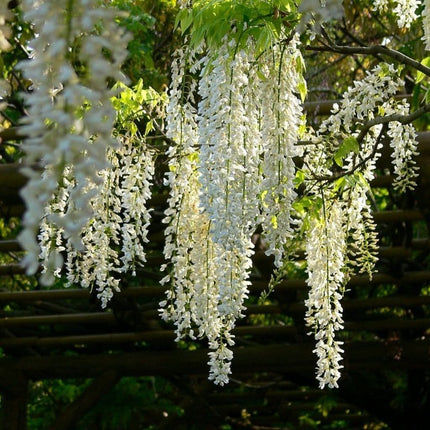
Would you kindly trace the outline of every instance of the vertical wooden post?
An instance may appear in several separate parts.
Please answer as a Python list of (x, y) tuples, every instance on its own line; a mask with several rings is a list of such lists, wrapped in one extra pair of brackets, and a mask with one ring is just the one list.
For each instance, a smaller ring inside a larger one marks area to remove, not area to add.
[(108, 392), (112, 389), (121, 378), (118, 372), (110, 370), (103, 373), (93, 380), (92, 384), (72, 403), (65, 408), (57, 417), (53, 424), (51, 425), (50, 430), (72, 430), (83, 415), (88, 411)]
[(2, 375), (0, 379), (0, 388), (2, 391), (1, 413), (0, 428), (2, 430), (27, 430), (27, 407), (28, 385), (28, 379), (23, 374), (13, 373), (15, 374)]

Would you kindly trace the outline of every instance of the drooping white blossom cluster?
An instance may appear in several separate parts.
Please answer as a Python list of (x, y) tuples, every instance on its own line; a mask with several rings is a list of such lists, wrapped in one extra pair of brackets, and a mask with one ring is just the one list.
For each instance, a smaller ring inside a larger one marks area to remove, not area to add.
[[(252, 264), (253, 246), (251, 235), (255, 229), (258, 212), (258, 168), (261, 143), (259, 138), (256, 106), (254, 96), (255, 86), (251, 84), (255, 79), (250, 72), (251, 63), (254, 58), (252, 47), (234, 53), (237, 41), (226, 38), (217, 53), (209, 49), (205, 60), (199, 90), (202, 100), (199, 104), (199, 138), (200, 146), (199, 161), (200, 181), (202, 189), (201, 207), (210, 219), (210, 235), (215, 245), (214, 259), (217, 275), (218, 303), (217, 307), (222, 323), (220, 337), (228, 346), (233, 344), (231, 332), (235, 324), (235, 320), (243, 316), (244, 304), (250, 283), (248, 279)], [(211, 377), (217, 382), (223, 383), (228, 380), (223, 371), (225, 361), (229, 362), (230, 355), (221, 341), (215, 343), (217, 350), (210, 359)]]
[[(201, 67), (195, 57), (199, 52), (193, 52), (185, 47), (177, 50), (172, 67), (172, 81), (170, 91), (169, 104), (167, 108), (167, 134), (176, 144), (168, 149), (169, 169), (166, 180), (170, 187), (170, 195), (164, 221), (166, 225), (164, 254), (169, 263), (162, 269), (168, 272), (161, 283), (171, 286), (167, 291), (166, 300), (161, 303), (161, 315), (163, 319), (173, 321), (176, 327), (177, 341), (186, 337), (193, 339), (200, 337), (207, 337), (212, 349), (222, 353), (215, 343), (219, 342), (219, 331), (222, 324), (218, 311), (218, 294), (216, 282), (217, 276), (214, 260), (215, 245), (209, 234), (210, 226), (209, 217), (200, 209), (200, 197), (201, 191), (198, 168), (198, 129), (194, 99), (197, 82), (191, 75), (185, 74), (188, 69), (195, 75)], [(229, 361), (219, 360), (217, 376), (217, 381), (224, 383), (230, 372)]]
[(295, 67), (301, 59), (297, 52), (297, 39), (293, 39), (287, 47), (274, 46), (273, 52), (267, 53), (262, 60), (263, 64), (262, 71), (264, 78), (261, 83), (262, 104), (264, 108), (261, 114), (261, 132), (263, 144), (262, 153), (263, 162), (261, 167), (263, 177), (261, 201), (263, 235), (267, 245), (266, 255), (274, 255), (274, 262), (276, 267), (281, 267), (284, 259), (284, 252), (288, 242), (294, 235), (298, 220), (293, 214), (293, 202), (298, 198), (293, 182), (295, 175), (295, 167), (294, 158), (302, 155), (301, 147), (296, 144), (298, 138), (301, 121), (302, 109), (301, 101), (295, 94), (302, 81), (300, 76)]
[[(12, 12), (8, 9), (7, 4), (2, 4), (0, 7), (0, 53), (7, 51), (11, 48), (11, 46), (8, 40), (11, 34), (10, 28), (7, 22), (12, 19)], [(7, 104), (1, 100), (8, 96), (10, 91), (10, 86), (7, 80), (0, 78), (0, 112), (6, 108)]]
[[(399, 71), (392, 65), (381, 63), (367, 73), (364, 79), (354, 82), (354, 86), (349, 88), (343, 95), (341, 105), (336, 107), (332, 115), (323, 123), (318, 132), (321, 135), (327, 133), (331, 136), (352, 136), (358, 138), (362, 127), (367, 128), (372, 120), (376, 121), (375, 126), (371, 127), (369, 134), (365, 137), (360, 152), (361, 156), (366, 162), (362, 164), (368, 168), (362, 170), (366, 180), (370, 181), (374, 178), (369, 169), (374, 169), (374, 164), (378, 157), (382, 138), (389, 138), (393, 161), (393, 168), (395, 176), (394, 187), (402, 191), (414, 188), (417, 174), (417, 168), (413, 159), (417, 154), (417, 143), (415, 130), (412, 124), (403, 124), (396, 120), (385, 121), (384, 118), (394, 115), (398, 115), (400, 119), (409, 114), (410, 107), (406, 99), (397, 99), (393, 97), (404, 88), (404, 82), (399, 77)], [(358, 161), (357, 154), (352, 154), (342, 167), (344, 171), (350, 171)], [(332, 150), (338, 150), (337, 145)]]
[[(291, 231), (292, 220), (291, 203), (295, 198), (293, 180), (295, 171), (293, 158), (298, 152), (296, 148), (301, 112), (300, 101), (296, 93), (299, 80), (300, 58), (295, 37), (287, 46), (276, 46), (258, 61), (254, 41), (250, 37), (244, 45), (238, 45), (236, 38), (225, 37), (221, 46), (208, 48), (198, 56), (185, 47), (179, 51), (172, 69), (172, 82), (167, 120), (167, 134), (178, 144), (169, 149), (170, 169), (168, 176), (171, 194), (165, 220), (167, 224), (165, 256), (171, 263), (166, 267), (169, 271), (163, 282), (172, 284), (160, 311), (164, 319), (173, 321), (177, 328), (177, 340), (189, 335), (190, 339), (207, 337), (210, 350), (210, 379), (222, 385), (228, 382), (232, 352), (229, 348), (234, 342), (232, 333), (237, 319), (242, 317), (250, 283), (249, 273), (252, 266), (253, 244), (251, 238), (260, 222), (264, 228), (265, 240), (269, 243), (268, 252), (275, 255), (276, 264), (280, 266), (284, 246)], [(196, 90), (200, 100), (197, 107), (194, 98)]]
[(62, 273), (62, 261), (61, 252), (66, 254), (65, 272), (69, 285), (78, 284), (85, 288), (95, 288), (102, 307), (106, 307), (114, 292), (119, 290), (120, 275), (127, 272), (134, 272), (137, 266), (145, 264), (146, 255), (143, 245), (147, 240), (150, 217), (147, 202), (151, 195), (150, 187), (154, 171), (154, 160), (144, 141), (137, 143), (130, 139), (122, 139), (119, 148), (109, 148), (107, 156), (110, 166), (98, 172), (101, 182), (98, 192), (90, 201), (93, 214), (91, 220), (82, 228), (81, 235), (83, 250), (76, 250), (71, 240), (65, 236), (63, 229), (50, 221), (52, 214), (65, 217), (71, 201), (70, 196), (75, 186), (75, 179), (72, 168), (65, 169), (63, 184), (45, 209), (45, 216), (41, 224), (39, 239), (41, 246), (40, 258), (42, 265), (42, 273), (45, 283), (52, 283), (54, 276), (60, 277)]
[[(399, 28), (410, 28), (411, 25), (418, 17), (417, 13), (416, 15), (417, 10), (421, 3), (421, 0), (374, 0), (373, 5), (373, 9), (381, 13), (385, 13), (389, 11), (389, 10), (393, 12), (397, 18), (397, 24)], [(393, 8), (393, 4), (395, 4), (394, 10)]]
[(425, 49), (430, 52), (430, 0), (424, 0), (424, 8), (422, 13), (423, 19), (423, 29), (424, 35), (422, 39), (424, 40), (425, 45)]
[(319, 217), (312, 217), (306, 241), (306, 252), (308, 277), (307, 282), (310, 287), (309, 297), (305, 302), (307, 309), (305, 320), (308, 326), (312, 327), (315, 333), (316, 347), (314, 351), (318, 357), (317, 366), (317, 378), (321, 389), (327, 384), (330, 388), (338, 387), (337, 381), (340, 377), (342, 354), (342, 342), (335, 340), (335, 332), (343, 328), (343, 323), (341, 301), (343, 294), (342, 288), (345, 282), (346, 233), (344, 226), (344, 215), (341, 203), (335, 200), (330, 203), (323, 194), (322, 199), (322, 206)]
[[(321, 386), (337, 387), (341, 354), (340, 342), (334, 340), (334, 332), (342, 328), (342, 308), (340, 302), (344, 287), (352, 270), (372, 275), (377, 258), (377, 237), (367, 196), (370, 181), (374, 180), (376, 164), (385, 139), (389, 139), (393, 160), (394, 186), (402, 191), (415, 185), (416, 169), (413, 158), (416, 154), (417, 140), (413, 126), (396, 121), (384, 121), (384, 117), (389, 117), (396, 113), (402, 116), (409, 115), (409, 104), (405, 101), (392, 97), (403, 88), (404, 83), (398, 76), (398, 72), (392, 65), (380, 64), (366, 74), (362, 80), (358, 81), (344, 93), (341, 103), (335, 106), (331, 115), (321, 125), (313, 140), (313, 145), (305, 155), (305, 169), (309, 178), (308, 191), (321, 200), (318, 218), (311, 218), (306, 244), (310, 294), (306, 304), (308, 308), (306, 322), (313, 330), (317, 343), (315, 351), (318, 357), (317, 376)], [(333, 158), (337, 163), (337, 173), (333, 173)], [(375, 125), (369, 127), (370, 121), (375, 121)], [(367, 132), (361, 135), (363, 128)]]
[(8, 21), (12, 19), (12, 14), (7, 5), (7, 3), (0, 4), (0, 52), (9, 50), (11, 46), (8, 40), (10, 36), (11, 32), (8, 23)]
[(302, 0), (299, 4), (298, 10), (301, 14), (300, 22), (297, 31), (302, 31), (308, 23), (315, 24), (321, 24), (328, 21), (341, 18), (344, 13), (342, 2), (335, 0)]
[[(27, 254), (23, 262), (29, 274), (37, 272), (40, 249), (36, 239), (40, 223), (45, 214), (45, 208), (54, 196), (59, 194), (64, 181), (68, 181), (69, 170), (72, 165), (73, 185), (69, 190), (67, 209), (64, 214), (53, 211), (48, 216), (48, 223), (56, 225), (75, 250), (82, 251), (81, 231), (93, 215), (93, 209), (89, 202), (99, 191), (100, 178), (97, 172), (107, 167), (106, 148), (115, 144), (112, 134), (115, 112), (110, 101), (111, 93), (108, 88), (108, 80), (122, 81), (123, 77), (120, 71), (120, 67), (127, 54), (127, 37), (115, 22), (116, 11), (104, 6), (97, 0), (41, 0), (37, 2), (30, 0), (23, 0), (24, 19), (34, 24), (35, 37), (30, 43), (31, 59), (22, 63), (21, 67), (25, 76), (32, 82), (32, 89), (25, 98), (29, 114), (21, 130), (26, 137), (22, 147), (26, 153), (26, 168), (22, 170), (30, 179), (22, 192), (27, 208), (23, 221), (24, 227), (19, 239)], [(54, 267), (61, 263), (61, 257), (50, 254), (48, 266)], [(79, 64), (86, 66), (85, 74), (78, 70)]]
[[(392, 151), (392, 164), (395, 177), (393, 187), (401, 192), (414, 189), (417, 185), (415, 181), (418, 176), (418, 168), (416, 164), (415, 158), (418, 154), (418, 148), (417, 133), (413, 124), (403, 124), (398, 121), (391, 121), (389, 124), (387, 134), (389, 138)], [(407, 116), (410, 112), (410, 108), (409, 104), (406, 100), (402, 100), (401, 102), (387, 106), (386, 109), (387, 114)]]

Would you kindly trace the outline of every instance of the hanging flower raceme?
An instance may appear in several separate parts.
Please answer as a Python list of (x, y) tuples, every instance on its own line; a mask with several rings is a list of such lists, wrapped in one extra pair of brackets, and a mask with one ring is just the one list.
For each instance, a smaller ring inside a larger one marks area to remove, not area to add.
[(93, 215), (91, 221), (81, 229), (81, 239), (85, 250), (81, 251), (75, 249), (71, 240), (64, 237), (64, 229), (49, 221), (52, 213), (65, 216), (70, 200), (70, 195), (76, 185), (72, 168), (66, 168), (62, 186), (46, 208), (40, 234), (42, 273), (46, 283), (52, 283), (54, 276), (60, 277), (62, 264), (60, 252), (66, 251), (67, 256), (65, 273), (69, 284), (78, 284), (85, 288), (93, 288), (97, 291), (102, 307), (105, 307), (115, 291), (119, 291), (120, 275), (129, 272), (134, 273), (137, 266), (143, 265), (147, 259), (143, 244), (148, 241), (148, 229), (150, 222), (150, 213), (147, 207), (147, 201), (151, 195), (150, 188), (154, 171), (154, 159), (144, 142), (137, 142), (132, 139), (123, 139), (118, 149), (110, 148), (108, 152), (109, 167), (98, 172), (101, 182), (98, 194), (90, 200)]
[[(270, 254), (276, 254), (276, 262), (280, 267), (284, 247), (292, 231), (293, 222), (290, 207), (296, 196), (293, 187), (295, 168), (292, 159), (298, 153), (296, 147), (301, 110), (298, 92), (300, 69), (296, 38), (285, 46), (271, 46), (269, 52), (260, 56), (253, 38), (244, 33), (239, 37), (225, 35), (220, 44), (196, 49), (186, 45), (177, 52), (172, 68), (172, 80), (167, 118), (167, 136), (177, 144), (169, 148), (169, 170), (167, 181), (170, 186), (169, 207), (166, 212), (166, 244), (164, 254), (169, 263), (164, 267), (168, 272), (162, 283), (171, 285), (167, 292), (166, 300), (161, 303), (161, 314), (164, 319), (173, 321), (176, 326), (177, 340), (187, 337), (192, 339), (206, 337), (211, 351), (209, 355), (210, 379), (221, 385), (227, 383), (233, 354), (230, 348), (234, 343), (233, 331), (237, 319), (242, 317), (250, 283), (249, 278), (254, 250), (251, 238), (259, 223), (263, 224)], [(196, 93), (200, 101), (196, 106)]]
[(424, 35), (422, 39), (423, 39), (425, 44), (425, 48), (428, 52), (430, 49), (430, 0), (424, 0), (424, 8), (422, 13), (423, 19), (423, 29)]
[(251, 94), (253, 83), (248, 78), (250, 64), (248, 55), (253, 58), (252, 48), (248, 46), (249, 52), (235, 50), (237, 42), (226, 38), (218, 52), (208, 51), (200, 82), (199, 91), (202, 100), (199, 104), (200, 180), (202, 187), (201, 207), (207, 213), (211, 223), (211, 238), (217, 246), (216, 263), (220, 270), (218, 282), (219, 294), (219, 309), (222, 314), (230, 315), (236, 318), (241, 316), (248, 286), (248, 272), (252, 265), (251, 259), (253, 245), (250, 237), (256, 226), (258, 211), (258, 172), (260, 145), (256, 112), (249, 112), (255, 105)]
[[(0, 6), (0, 55), (2, 51), (8, 51), (11, 47), (8, 39), (11, 35), (11, 31), (9, 26), (8, 21), (12, 19), (12, 13), (8, 8), (6, 4)], [(10, 89), (10, 85), (8, 81), (0, 77), (0, 112), (7, 107), (7, 102), (2, 100), (9, 95)]]
[[(409, 105), (406, 100), (399, 100), (393, 97), (404, 87), (404, 82), (398, 77), (399, 73), (392, 65), (380, 64), (366, 74), (364, 79), (354, 82), (354, 86), (348, 89), (344, 94), (340, 105), (335, 106), (331, 116), (323, 122), (317, 134), (314, 148), (306, 154), (306, 165), (311, 166), (315, 179), (330, 174), (330, 166), (334, 159), (339, 164), (343, 171), (353, 173), (356, 169), (363, 173), (367, 182), (372, 180), (376, 161), (379, 157), (383, 139), (389, 138), (392, 153), (395, 177), (394, 186), (402, 191), (415, 186), (415, 179), (417, 175), (417, 168), (413, 159), (417, 152), (416, 134), (412, 125), (390, 120), (390, 115), (398, 114), (400, 118), (409, 114)], [(362, 143), (357, 141), (363, 128), (369, 132), (364, 135)], [(361, 150), (362, 160), (358, 160), (357, 152)], [(320, 158), (326, 159), (321, 163)]]
[[(52, 282), (54, 277), (66, 274), (68, 285), (78, 284), (96, 291), (102, 307), (106, 307), (114, 292), (119, 290), (119, 283), (124, 274), (129, 273), (135, 276), (136, 268), (143, 265), (146, 261), (144, 245), (148, 240), (148, 232), (151, 210), (148, 206), (148, 200), (151, 196), (151, 187), (154, 174), (154, 152), (147, 144), (146, 135), (150, 130), (154, 114), (164, 107), (165, 96), (159, 95), (152, 88), (144, 89), (140, 80), (132, 89), (119, 83), (120, 94), (112, 99), (117, 112), (117, 126), (121, 131), (116, 148), (108, 147), (107, 152), (108, 167), (97, 172), (100, 182), (99, 191), (90, 201), (93, 217), (82, 229), (80, 234), (84, 250), (78, 250), (74, 247), (72, 241), (64, 235), (64, 230), (51, 220), (51, 214), (64, 217), (71, 203), (70, 195), (75, 186), (76, 180), (72, 166), (66, 166), (62, 182), (46, 207), (40, 231), (42, 274), (46, 282)], [(68, 257), (63, 271), (60, 252), (65, 252)], [(146, 122), (145, 132), (140, 132), (138, 125)], [(159, 113), (159, 121), (164, 116)]]
[(150, 212), (147, 206), (147, 202), (151, 195), (150, 189), (154, 172), (154, 163), (153, 156), (147, 147), (144, 141), (137, 142), (132, 139), (124, 139), (119, 149), (109, 149), (108, 158), (112, 166), (100, 172), (103, 183), (100, 192), (91, 202), (94, 213), (92, 221), (82, 231), (82, 241), (85, 247), (85, 252), (77, 252), (74, 262), (70, 261), (73, 257), (73, 253), (68, 255), (69, 259), (68, 267), (74, 267), (69, 273), (69, 283), (79, 284), (85, 287), (94, 287), (98, 292), (97, 296), (101, 301), (102, 307), (105, 307), (115, 291), (119, 291), (119, 282), (121, 274), (129, 272), (135, 276), (136, 266), (142, 266), (146, 261), (146, 254), (144, 248), (144, 243), (148, 242), (148, 230), (150, 222)]
[(297, 217), (293, 217), (293, 203), (297, 197), (293, 182), (296, 170), (294, 160), (301, 152), (300, 147), (296, 144), (299, 137), (299, 127), (301, 123), (302, 108), (298, 92), (299, 85), (303, 84), (302, 75), (302, 60), (300, 52), (297, 47), (299, 41), (295, 38), (286, 46), (275, 45), (273, 50), (267, 53), (262, 60), (264, 77), (260, 86), (262, 104), (261, 111), (261, 131), (263, 146), (262, 156), (263, 160), (262, 164), (261, 203), (263, 235), (268, 248), (266, 254), (275, 256), (275, 266), (279, 268), (283, 264), (285, 246), (294, 234), (297, 228)]
[(343, 328), (342, 309), (340, 302), (343, 294), (346, 246), (346, 236), (343, 223), (344, 217), (341, 204), (336, 201), (330, 202), (322, 195), (322, 207), (317, 217), (312, 219), (308, 233), (306, 244), (306, 255), (308, 263), (308, 276), (307, 283), (310, 288), (309, 298), (304, 302), (307, 308), (306, 319), (307, 325), (313, 328), (317, 343), (314, 351), (318, 357), (317, 366), (317, 379), (322, 389), (326, 384), (331, 388), (338, 386), (337, 381), (340, 376), (342, 353), (342, 342), (335, 340), (335, 332)]
[[(342, 328), (342, 308), (340, 302), (344, 287), (352, 271), (367, 273), (371, 278), (377, 258), (377, 236), (367, 195), (370, 181), (374, 180), (376, 164), (385, 139), (389, 140), (393, 153), (394, 187), (402, 191), (415, 185), (414, 181), (417, 175), (415, 163), (413, 159), (417, 152), (416, 134), (412, 125), (401, 123), (401, 117), (409, 115), (409, 104), (404, 100), (399, 100), (394, 97), (403, 86), (403, 81), (398, 77), (399, 73), (392, 65), (382, 64), (377, 66), (360, 81), (356, 81), (345, 93), (340, 104), (335, 106), (331, 115), (321, 125), (316, 135), (310, 138), (312, 143), (304, 158), (304, 170), (307, 176), (306, 192), (322, 202), (309, 217), (309, 228), (306, 239), (306, 247), (310, 292), (306, 304), (308, 308), (306, 322), (313, 330), (317, 344), (315, 351), (318, 357), (317, 376), (321, 386), (337, 387), (337, 380), (340, 376), (341, 343), (334, 339), (335, 331)], [(398, 114), (399, 121), (392, 121), (393, 114)]]
[(8, 40), (11, 35), (11, 31), (8, 23), (12, 18), (13, 16), (6, 3), (0, 5), (0, 52), (10, 50), (11, 46)]
[[(197, 83), (192, 77), (187, 75), (189, 69), (196, 66), (194, 57), (195, 53), (185, 47), (176, 51), (174, 60), (172, 64), (172, 77), (166, 116), (167, 128), (166, 134), (175, 144), (168, 149), (169, 163), (169, 170), (166, 181), (170, 188), (170, 195), (168, 201), (168, 205), (163, 222), (166, 224), (164, 254), (169, 263), (161, 268), (168, 272), (160, 283), (170, 285), (167, 294), (167, 300), (161, 303), (162, 308), (160, 312), (163, 319), (173, 321), (176, 326), (177, 340), (188, 336), (194, 340), (195, 336), (192, 326), (193, 318), (197, 320), (198, 316), (192, 314), (191, 307), (197, 313), (203, 310), (205, 304), (201, 307), (192, 304), (196, 298), (194, 283), (203, 283), (203, 279), (198, 279), (200, 264), (196, 264), (196, 271), (190, 269), (194, 258), (204, 258), (209, 251), (208, 234), (208, 220), (199, 208), (200, 186), (198, 180), (197, 159), (198, 137), (196, 118), (196, 110), (193, 104), (193, 93)], [(199, 254), (193, 253), (196, 248), (201, 248)], [(206, 282), (212, 282), (209, 277)]]
[[(50, 212), (46, 222), (56, 225), (75, 250), (83, 250), (80, 232), (94, 213), (90, 201), (99, 192), (98, 188), (102, 178), (96, 173), (107, 167), (106, 148), (115, 144), (112, 134), (115, 112), (110, 101), (111, 93), (108, 88), (108, 80), (123, 80), (120, 67), (127, 54), (127, 37), (114, 21), (117, 12), (101, 5), (98, 0), (78, 0), (71, 2), (67, 0), (42, 0), (36, 3), (30, 0), (22, 0), (24, 18), (33, 23), (36, 36), (30, 43), (31, 59), (22, 63), (21, 67), (25, 76), (32, 82), (32, 88), (26, 98), (29, 113), (22, 128), (22, 132), (26, 137), (22, 147), (26, 153), (27, 168), (22, 171), (30, 178), (22, 193), (28, 209), (23, 219), (24, 229), (19, 238), (23, 247), (27, 252), (24, 262), (28, 273), (35, 273), (38, 267), (39, 246), (36, 237), (45, 209), (53, 197), (59, 193), (66, 176), (71, 173), (73, 186), (68, 190), (68, 201), (65, 212)], [(48, 267), (61, 266), (61, 256), (50, 254)], [(85, 67), (85, 73), (77, 72), (76, 64)], [(41, 176), (40, 169), (46, 172)]]
[(374, 0), (373, 5), (374, 9), (380, 12), (385, 13), (390, 10), (396, 15), (397, 19), (397, 24), (399, 28), (409, 28), (411, 25), (418, 17), (416, 13), (418, 8), (421, 3), (421, 0)]
[[(390, 146), (392, 149), (392, 160), (393, 170), (395, 177), (393, 187), (401, 192), (414, 189), (416, 185), (416, 179), (418, 176), (418, 168), (416, 164), (415, 158), (418, 154), (417, 132), (412, 124), (403, 124), (397, 121), (393, 121), (389, 123), (387, 134), (390, 140)], [(395, 105), (386, 106), (386, 110), (387, 114), (407, 116), (410, 112), (409, 102), (403, 100)]]
[(258, 195), (260, 185), (259, 168), (262, 145), (259, 129), (256, 97), (258, 89), (256, 75), (256, 71), (252, 69), (252, 62), (255, 57), (253, 40), (248, 41), (247, 50), (238, 47), (237, 40), (225, 37), (221, 46), (214, 51), (210, 48), (205, 57), (199, 85), (199, 93), (201, 100), (198, 107), (199, 115), (199, 140), (200, 144), (199, 167), (201, 190), (200, 206), (202, 211), (207, 214), (210, 221), (209, 235), (213, 242), (212, 263), (217, 274), (216, 285), (218, 332), (208, 333), (209, 347), (214, 351), (210, 353), (210, 379), (221, 384), (228, 382), (230, 363), (233, 355), (229, 347), (234, 344), (232, 333), (237, 318), (242, 317), (249, 286), (249, 271), (252, 266), (253, 243), (250, 236), (256, 229), (259, 213)]
[[(166, 300), (161, 303), (161, 315), (163, 319), (173, 321), (176, 327), (177, 340), (187, 338), (206, 337), (212, 349), (218, 350), (220, 332), (226, 325), (218, 310), (217, 268), (214, 260), (216, 245), (212, 240), (210, 234), (210, 221), (206, 213), (201, 210), (200, 203), (201, 185), (199, 181), (198, 160), (198, 128), (196, 120), (196, 111), (193, 98), (197, 83), (186, 71), (190, 70), (195, 76), (200, 66), (195, 57), (198, 53), (185, 48), (178, 50), (172, 66), (172, 80), (169, 102), (167, 109), (167, 136), (177, 144), (169, 148), (169, 171), (167, 175), (167, 181), (170, 186), (169, 206), (164, 221), (167, 225), (165, 232), (166, 238), (164, 253), (169, 262), (163, 269), (169, 271), (161, 283), (169, 285)], [(229, 362), (224, 361), (228, 355), (219, 352), (211, 370), (217, 383), (224, 383), (228, 380)]]

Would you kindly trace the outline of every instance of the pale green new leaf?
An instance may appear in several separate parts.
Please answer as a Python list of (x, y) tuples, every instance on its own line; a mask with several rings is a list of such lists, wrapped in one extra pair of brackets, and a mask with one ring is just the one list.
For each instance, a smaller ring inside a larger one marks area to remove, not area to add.
[(344, 158), (352, 152), (353, 152), (358, 155), (360, 149), (359, 146), (357, 139), (353, 136), (349, 136), (351, 137), (346, 138), (339, 147), (334, 155), (334, 160), (338, 166), (342, 167)]

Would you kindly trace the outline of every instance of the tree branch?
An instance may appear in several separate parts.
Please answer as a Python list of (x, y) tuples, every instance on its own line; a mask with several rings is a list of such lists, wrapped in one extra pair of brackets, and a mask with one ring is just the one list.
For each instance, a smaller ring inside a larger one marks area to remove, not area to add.
[(375, 45), (366, 47), (342, 46), (331, 43), (324, 43), (323, 46), (309, 46), (305, 49), (312, 51), (317, 51), (334, 52), (344, 54), (355, 54), (372, 55), (376, 57), (379, 55), (384, 55), (392, 58), (403, 64), (409, 65), (410, 66), (430, 77), (430, 68), (425, 66), (419, 62), (400, 52), (381, 45)]
[(371, 127), (380, 124), (387, 124), (390, 122), (398, 122), (402, 124), (406, 124), (411, 123), (427, 112), (430, 112), (430, 104), (423, 105), (424, 106), (408, 115), (395, 114), (387, 116), (381, 117), (377, 117), (371, 120), (364, 124), (362, 130), (357, 138), (358, 142), (361, 142)]
[[(332, 182), (338, 179), (352, 174), (362, 167), (376, 155), (378, 148), (382, 138), (385, 134), (388, 126), (388, 122), (385, 122), (377, 138), (372, 151), (368, 156), (361, 160), (348, 171), (342, 170), (335, 172), (331, 175), (323, 176), (314, 176), (313, 180), (314, 179), (319, 182), (322, 181), (328, 183)], [(357, 139), (358, 142), (361, 142), (370, 128), (369, 126), (366, 132), (361, 132)]]

